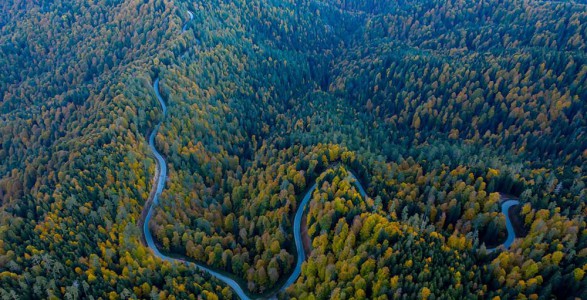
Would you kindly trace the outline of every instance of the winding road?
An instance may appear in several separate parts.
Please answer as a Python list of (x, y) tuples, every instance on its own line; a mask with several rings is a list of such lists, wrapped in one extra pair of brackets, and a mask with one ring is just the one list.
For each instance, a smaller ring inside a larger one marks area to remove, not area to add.
[(184, 26), (182, 28), (182, 33), (186, 32), (187, 30), (188, 24), (189, 26), (189, 21), (192, 21), (194, 17), (193, 13), (192, 12), (188, 10), (187, 13), (189, 14), (190, 18), (190, 20), (184, 24)]
[(487, 249), (488, 252), (492, 252), (503, 246), (505, 249), (509, 249), (509, 248), (514, 241), (516, 237), (514, 229), (509, 214), (509, 209), (514, 206), (519, 205), (519, 201), (511, 199), (505, 199), (501, 204), (501, 208), (502, 214), (504, 214), (506, 219), (506, 223), (507, 235), (506, 241), (501, 245), (497, 247)]
[[(305, 252), (304, 247), (302, 242), (301, 229), (301, 223), (305, 208), (309, 202), (313, 193), (317, 189), (317, 185), (315, 182), (310, 189), (305, 195), (295, 215), (293, 228), (297, 254), (297, 260), (296, 265), (292, 273), (284, 285), (280, 290), (285, 290), (295, 282), (301, 273), (301, 267), (305, 258)], [(349, 176), (353, 179), (353, 181), (359, 190), (359, 192), (364, 199), (367, 199), (367, 195), (363, 187), (355, 175), (349, 172)]]
[[(240, 299), (246, 300), (251, 299), (244, 291), (242, 287), (232, 278), (215, 271), (205, 266), (179, 258), (173, 258), (161, 253), (155, 243), (151, 232), (149, 228), (149, 223), (154, 213), (154, 209), (159, 203), (159, 198), (164, 188), (168, 170), (165, 159), (157, 150), (155, 146), (155, 138), (161, 125), (167, 114), (167, 107), (159, 91), (159, 77), (153, 83), (153, 87), (156, 97), (162, 108), (163, 116), (161, 120), (155, 127), (149, 136), (149, 146), (156, 159), (157, 165), (157, 170), (155, 174), (152, 198), (146, 204), (144, 208), (147, 212), (142, 228), (146, 244), (152, 251), (154, 255), (165, 261), (182, 263), (186, 265), (191, 266), (206, 272), (231, 287)], [(295, 215), (293, 230), (297, 254), (297, 260), (294, 270), (285, 283), (279, 290), (283, 291), (293, 284), (297, 280), (301, 273), (301, 268), (306, 256), (302, 241), (301, 230), (301, 222), (305, 209), (311, 198), (312, 194), (317, 189), (317, 184), (314, 183), (302, 200)], [(506, 225), (508, 233), (508, 237), (506, 241), (503, 245), (506, 249), (512, 244), (515, 238), (515, 233), (508, 214), (509, 208), (520, 203), (516, 200), (506, 200), (502, 205), (502, 212), (506, 217)], [(363, 187), (355, 175), (349, 172), (349, 176), (358, 189), (362, 197), (366, 199), (367, 195)], [(190, 20), (193, 20), (193, 13), (189, 10)], [(184, 33), (187, 29), (187, 21), (183, 28)], [(488, 251), (493, 251), (497, 248), (493, 248)]]
[[(199, 269), (209, 273), (232, 288), (241, 299), (245, 300), (252, 299), (246, 295), (242, 288), (236, 281), (229, 277), (214, 271), (202, 265), (177, 258), (170, 257), (160, 252), (154, 240), (148, 225), (153, 215), (154, 207), (159, 204), (159, 197), (163, 190), (167, 176), (167, 168), (165, 160), (155, 147), (154, 140), (162, 121), (160, 121), (151, 133), (149, 137), (149, 146), (156, 159), (159, 171), (156, 174), (156, 183), (153, 187), (156, 189), (151, 202), (145, 207), (148, 211), (142, 228), (147, 245), (152, 251), (154, 255), (165, 261), (172, 262), (179, 262), (187, 265), (191, 265)], [(297, 253), (297, 261), (293, 272), (280, 290), (285, 290), (295, 282), (301, 273), (302, 264), (305, 258), (305, 252), (302, 241), (301, 232), (301, 222), (304, 211), (313, 193), (317, 189), (317, 184), (315, 183), (305, 195), (296, 213), (294, 220), (294, 235)], [(159, 77), (153, 83), (154, 91), (163, 111), (163, 120), (167, 114), (167, 108), (163, 99), (159, 91)], [(363, 198), (368, 197), (363, 187), (355, 176), (349, 172), (349, 175), (353, 180)]]
[[(210, 269), (202, 265), (177, 258), (167, 256), (160, 252), (154, 241), (148, 225), (153, 215), (154, 207), (159, 204), (159, 198), (164, 187), (167, 176), (167, 168), (165, 160), (155, 147), (154, 141), (162, 121), (160, 121), (151, 133), (149, 137), (149, 146), (156, 159), (159, 171), (156, 174), (156, 183), (153, 188), (156, 189), (151, 202), (145, 208), (148, 212), (143, 224), (142, 228), (147, 246), (153, 251), (154, 255), (165, 261), (174, 262), (179, 262), (184, 264), (193, 266), (209, 273), (232, 288), (241, 299), (246, 300), (251, 299), (244, 291), (242, 287), (233, 279)], [(293, 284), (301, 274), (301, 268), (306, 256), (302, 241), (301, 230), (301, 222), (305, 209), (311, 198), (312, 194), (317, 189), (317, 184), (314, 183), (302, 200), (295, 215), (293, 229), (297, 255), (296, 265), (292, 273), (280, 290), (283, 291)], [(508, 236), (506, 240), (502, 246), (508, 249), (515, 239), (515, 233), (508, 212), (511, 207), (519, 204), (519, 201), (509, 199), (501, 204), (502, 212), (506, 218), (506, 225)], [(163, 120), (167, 114), (167, 108), (164, 101), (159, 92), (159, 78), (157, 78), (152, 85), (163, 112)], [(363, 198), (366, 199), (367, 195), (363, 187), (355, 175), (349, 172), (349, 175), (353, 180)], [(486, 249), (490, 252), (494, 251), (499, 248)]]
[[(230, 278), (201, 265), (181, 259), (173, 258), (167, 256), (160, 252), (154, 241), (148, 225), (153, 215), (153, 208), (159, 204), (159, 197), (164, 187), (167, 176), (167, 168), (165, 160), (155, 147), (154, 140), (162, 121), (160, 121), (151, 133), (149, 139), (149, 146), (155, 157), (156, 158), (159, 171), (156, 178), (155, 193), (151, 202), (148, 206), (148, 212), (143, 224), (143, 233), (148, 247), (153, 251), (154, 255), (165, 261), (174, 262), (179, 262), (184, 264), (193, 266), (210, 274), (231, 287), (241, 299), (250, 299), (237, 282)], [(153, 84), (153, 88), (163, 111), (163, 120), (167, 113), (167, 108), (159, 92), (159, 78), (157, 78)]]

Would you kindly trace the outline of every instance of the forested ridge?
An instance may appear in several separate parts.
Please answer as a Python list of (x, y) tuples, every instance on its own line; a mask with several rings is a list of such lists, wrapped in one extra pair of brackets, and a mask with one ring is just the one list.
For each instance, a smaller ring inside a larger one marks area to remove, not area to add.
[[(587, 66), (585, 62), (587, 7), (573, 2), (514, 1), (400, 1), (220, 0), (189, 2), (168, 0), (54, 1), (39, 3), (11, 0), (0, 3), (0, 125), (0, 295), (6, 298), (123, 298), (236, 299), (232, 290), (203, 271), (157, 259), (141, 241), (140, 215), (152, 189), (155, 166), (145, 135), (161, 120), (155, 143), (170, 168), (166, 184), (149, 226), (161, 251), (209, 266), (236, 278), (250, 294), (301, 299), (476, 298), (587, 298), (586, 133)], [(283, 292), (280, 288), (296, 264), (293, 219), (303, 196), (315, 182), (317, 186), (305, 212), (310, 251), (297, 281)], [(487, 250), (505, 241), (505, 219), (499, 204), (506, 196), (522, 202), (510, 210), (518, 238), (509, 249)], [(156, 77), (169, 110), (164, 119), (151, 86)], [(350, 169), (366, 188), (368, 197), (362, 197), (348, 177)], [(188, 23), (186, 10), (193, 12), (194, 19)]]
[[(137, 221), (151, 186), (152, 160), (148, 159), (144, 134), (159, 115), (149, 86), (154, 72), (147, 67), (155, 53), (170, 43), (171, 32), (181, 24), (176, 7), (161, 1), (91, 3), (72, 1), (57, 1), (40, 5), (24, 1), (4, 1), (0, 4), (3, 17), (1, 61), (2, 125), (0, 199), (2, 210), (0, 235), (1, 295), (8, 298), (105, 298), (165, 296), (171, 294), (184, 299), (190, 294), (221, 294), (223, 288), (213, 279), (180, 265), (173, 265), (154, 259), (147, 248), (142, 246)], [(114, 42), (134, 35), (145, 43), (129, 42), (126, 48)], [(111, 64), (102, 53), (110, 42), (113, 50), (108, 54), (121, 58)], [(72, 15), (81, 20), (61, 23)], [(144, 16), (142, 22), (137, 22), (137, 12)]]

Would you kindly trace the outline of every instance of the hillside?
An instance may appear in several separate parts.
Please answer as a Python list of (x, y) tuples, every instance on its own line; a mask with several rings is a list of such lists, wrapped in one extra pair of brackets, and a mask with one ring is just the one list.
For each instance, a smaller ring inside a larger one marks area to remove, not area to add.
[[(43, 3), (9, 0), (0, 4), (0, 296), (11, 298), (121, 298), (232, 299), (276, 296), (281, 299), (497, 298), (587, 298), (587, 208), (586, 204), (587, 114), (587, 6), (572, 2), (520, 1), (411, 1), (218, 0), (191, 2), (165, 0), (51, 1)], [(293, 219), (301, 208), (308, 245), (300, 252)], [(501, 204), (512, 199), (520, 202), (504, 213)], [(501, 246), (512, 233), (516, 237), (511, 246)], [(146, 235), (152, 235), (154, 245), (145, 244)], [(149, 133), (154, 133), (153, 147), (149, 147)]]

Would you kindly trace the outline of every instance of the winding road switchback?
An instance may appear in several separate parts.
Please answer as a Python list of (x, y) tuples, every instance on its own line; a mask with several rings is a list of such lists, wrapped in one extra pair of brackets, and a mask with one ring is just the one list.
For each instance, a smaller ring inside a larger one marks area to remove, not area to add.
[[(164, 187), (167, 176), (167, 168), (165, 160), (155, 147), (154, 140), (160, 126), (162, 122), (159, 122), (151, 133), (149, 139), (149, 146), (157, 161), (159, 171), (156, 178), (155, 192), (152, 200), (148, 208), (148, 212), (142, 227), (147, 246), (152, 250), (154, 255), (165, 261), (172, 262), (177, 262), (193, 266), (209, 273), (232, 288), (241, 299), (246, 300), (251, 299), (244, 291), (240, 285), (233, 279), (227, 276), (212, 270), (205, 266), (182, 259), (169, 257), (159, 251), (148, 225), (153, 215), (154, 207), (159, 204), (159, 198)], [(297, 261), (295, 266), (293, 272), (280, 290), (285, 290), (295, 282), (301, 273), (301, 268), (305, 257), (305, 253), (302, 242), (301, 231), (301, 222), (304, 211), (311, 198), (312, 194), (317, 189), (317, 184), (315, 183), (305, 195), (297, 210), (294, 220), (294, 236), (297, 253)], [(153, 85), (153, 89), (162, 108), (164, 117), (168, 111), (159, 91), (159, 79), (156, 79)], [(362, 197), (366, 199), (367, 195), (362, 185), (354, 175), (350, 172), (350, 176), (357, 187)]]
[(506, 219), (506, 223), (507, 237), (505, 242), (501, 245), (497, 247), (487, 249), (488, 252), (492, 252), (498, 249), (503, 246), (505, 249), (509, 249), (516, 237), (515, 231), (512, 224), (509, 213), (510, 208), (514, 206), (519, 205), (520, 202), (517, 200), (509, 199), (505, 199), (501, 204), (501, 210), (504, 215)]
[[(244, 291), (242, 287), (233, 279), (202, 265), (179, 258), (173, 258), (161, 253), (156, 245), (149, 227), (149, 223), (154, 213), (154, 207), (159, 204), (159, 198), (164, 188), (168, 170), (164, 158), (157, 150), (155, 146), (155, 138), (161, 125), (161, 120), (151, 133), (149, 137), (149, 146), (155, 157), (159, 170), (156, 174), (156, 184), (154, 185), (155, 191), (152, 199), (145, 208), (148, 212), (144, 221), (142, 228), (147, 245), (152, 251), (154, 255), (165, 261), (182, 263), (199, 269), (207, 272), (219, 280), (231, 287), (240, 299), (246, 300), (251, 299)], [(307, 193), (306, 193), (298, 207), (294, 219), (293, 231), (296, 248), (297, 261), (293, 271), (285, 283), (279, 290), (283, 291), (292, 285), (297, 280), (301, 273), (301, 268), (306, 256), (302, 241), (301, 230), (301, 223), (303, 215), (313, 193), (318, 186), (315, 182)], [(501, 204), (502, 212), (506, 217), (506, 226), (508, 233), (508, 237), (502, 246), (508, 249), (515, 239), (515, 233), (508, 212), (511, 207), (519, 204), (518, 200), (507, 200)], [(159, 78), (157, 78), (152, 85), (163, 112), (163, 120), (167, 114), (167, 108), (159, 91)], [(367, 199), (367, 195), (363, 187), (355, 175), (349, 172), (349, 177), (351, 177), (359, 192), (364, 199)], [(498, 248), (487, 249), (490, 253)]]
[[(155, 139), (162, 122), (167, 115), (167, 107), (159, 91), (159, 77), (154, 82), (152, 86), (158, 101), (162, 109), (163, 117), (150, 134), (149, 137), (149, 147), (156, 159), (157, 169), (155, 176), (154, 193), (152, 193), (152, 199), (146, 203), (145, 208), (147, 212), (142, 228), (146, 244), (152, 250), (153, 254), (164, 261), (181, 263), (198, 269), (207, 272), (214, 277), (231, 287), (240, 299), (247, 300), (251, 299), (244, 291), (242, 287), (232, 278), (226, 275), (220, 273), (200, 264), (188, 261), (184, 259), (170, 257), (160, 252), (154, 240), (151, 232), (149, 228), (149, 223), (152, 218), (154, 211), (154, 207), (159, 204), (159, 198), (164, 188), (168, 171), (165, 160), (155, 147)], [(309, 202), (313, 192), (318, 188), (315, 182), (307, 193), (306, 193), (298, 207), (294, 219), (293, 231), (296, 248), (297, 261), (292, 273), (284, 284), (279, 290), (282, 291), (291, 286), (300, 277), (302, 264), (306, 257), (301, 234), (301, 222), (305, 209)], [(516, 200), (506, 200), (502, 205), (502, 212), (506, 217), (506, 225), (508, 233), (508, 237), (506, 241), (503, 245), (507, 250), (515, 239), (515, 233), (508, 214), (509, 208), (520, 203)], [(361, 196), (367, 200), (367, 195), (363, 187), (355, 175), (349, 172), (349, 175), (358, 189)], [(194, 18), (193, 13), (189, 10), (190, 20)], [(183, 33), (187, 30), (188, 22), (183, 27)], [(487, 250), (493, 252), (496, 248)]]
[(190, 20), (184, 24), (183, 28), (182, 29), (182, 33), (186, 32), (187, 30), (188, 24), (189, 26), (189, 21), (192, 21), (194, 17), (193, 13), (192, 12), (188, 10), (187, 12), (190, 17)]

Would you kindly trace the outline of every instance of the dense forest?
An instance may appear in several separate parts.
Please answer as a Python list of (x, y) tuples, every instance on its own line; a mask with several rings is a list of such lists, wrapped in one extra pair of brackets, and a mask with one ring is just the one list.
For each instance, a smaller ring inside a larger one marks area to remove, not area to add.
[[(148, 146), (147, 134), (161, 121), (154, 144), (170, 168), (164, 189), (149, 226), (160, 250), (167, 255), (193, 261), (232, 277), (252, 298), (276, 295), (280, 299), (488, 298), (492, 299), (587, 298), (587, 120), (587, 6), (572, 2), (497, 0), (479, 1), (425, 0), (325, 0), (214, 0), (190, 2), (178, 0), (27, 1), (11, 0), (0, 2), (0, 294), (5, 299), (84, 298), (237, 299), (233, 290), (207, 272), (157, 258), (143, 242), (141, 217), (152, 193), (157, 164)], [(293, 221), (303, 196), (312, 193), (302, 226), (309, 242), (300, 276), (293, 285), (282, 289), (297, 260)], [(509, 249), (500, 246), (507, 237), (506, 218), (499, 207), (507, 197), (521, 201), (509, 211), (517, 238)], [(164, 118), (152, 87), (155, 78), (168, 109)], [(361, 196), (349, 171), (365, 186), (368, 197)]]

